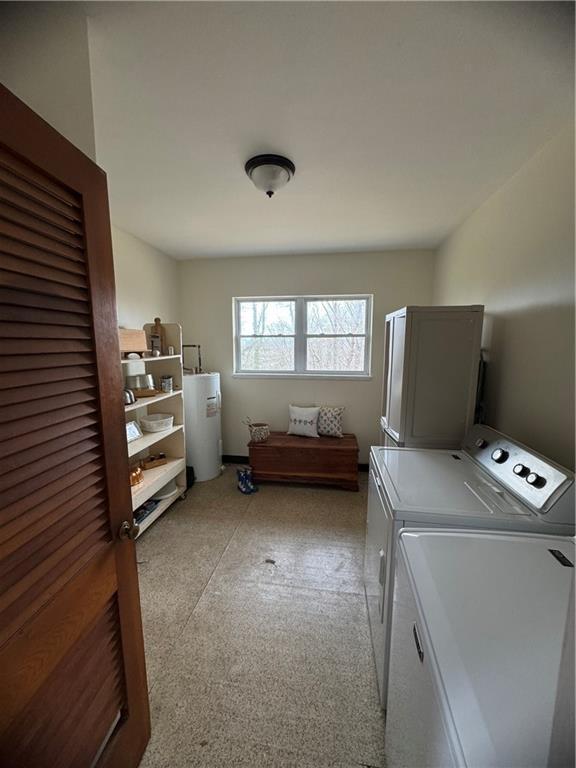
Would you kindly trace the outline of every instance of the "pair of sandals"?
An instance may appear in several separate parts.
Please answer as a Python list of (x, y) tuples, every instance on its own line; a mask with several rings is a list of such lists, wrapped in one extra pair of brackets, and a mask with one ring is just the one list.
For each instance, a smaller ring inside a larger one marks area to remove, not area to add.
[(241, 493), (248, 495), (257, 492), (258, 488), (254, 484), (252, 478), (252, 469), (249, 467), (237, 470), (238, 484), (238, 488)]

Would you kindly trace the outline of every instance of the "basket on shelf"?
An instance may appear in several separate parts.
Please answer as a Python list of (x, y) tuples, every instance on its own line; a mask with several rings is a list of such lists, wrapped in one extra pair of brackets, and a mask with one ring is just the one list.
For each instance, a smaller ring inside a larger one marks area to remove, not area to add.
[(174, 420), (174, 415), (169, 413), (155, 413), (153, 414), (148, 414), (140, 418), (140, 424), (143, 431), (150, 432), (160, 432), (172, 428)]
[(256, 442), (263, 442), (267, 440), (270, 435), (270, 428), (268, 423), (253, 422), (248, 418), (244, 423), (248, 426), (250, 434), (251, 441)]

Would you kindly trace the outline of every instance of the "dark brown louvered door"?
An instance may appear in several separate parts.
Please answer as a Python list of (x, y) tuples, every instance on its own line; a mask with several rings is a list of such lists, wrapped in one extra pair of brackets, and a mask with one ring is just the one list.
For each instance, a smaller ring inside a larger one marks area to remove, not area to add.
[(134, 543), (117, 536), (121, 523), (132, 518), (116, 323), (114, 283), (105, 173), (0, 85), (0, 764), (4, 768), (89, 768), (93, 765), (137, 767), (149, 736), (149, 716)]

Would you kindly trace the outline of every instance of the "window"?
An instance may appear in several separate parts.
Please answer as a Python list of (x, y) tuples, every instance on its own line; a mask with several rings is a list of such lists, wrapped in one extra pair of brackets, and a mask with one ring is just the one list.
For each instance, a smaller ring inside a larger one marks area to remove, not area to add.
[(370, 372), (370, 344), (372, 296), (317, 296), (234, 298), (234, 337), (235, 373), (242, 374), (296, 375), (357, 377), (368, 376)]

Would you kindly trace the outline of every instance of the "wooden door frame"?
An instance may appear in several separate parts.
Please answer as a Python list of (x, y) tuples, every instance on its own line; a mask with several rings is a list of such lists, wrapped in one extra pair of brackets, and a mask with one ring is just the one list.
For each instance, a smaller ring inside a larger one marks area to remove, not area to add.
[[(150, 737), (150, 722), (148, 697), (141, 694), (147, 687), (135, 545), (132, 541), (119, 541), (118, 532), (123, 520), (133, 520), (130, 487), (128, 481), (128, 458), (124, 432), (117, 427), (124, 424), (123, 387), (118, 338), (113, 261), (106, 173), (0, 83), (0, 112), (3, 116), (0, 140), (11, 151), (74, 190), (89, 190), (83, 193), (86, 251), (93, 256), (86, 259), (93, 306), (93, 330), (97, 353), (97, 376), (100, 395), (101, 427), (111, 532), (114, 543), (118, 586), (117, 594), (129, 714), (125, 727), (117, 729), (104, 751), (97, 765), (108, 768), (121, 768), (138, 762)], [(93, 254), (103, 254), (96, 264)]]

